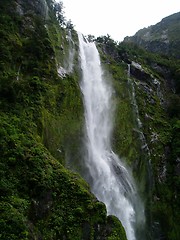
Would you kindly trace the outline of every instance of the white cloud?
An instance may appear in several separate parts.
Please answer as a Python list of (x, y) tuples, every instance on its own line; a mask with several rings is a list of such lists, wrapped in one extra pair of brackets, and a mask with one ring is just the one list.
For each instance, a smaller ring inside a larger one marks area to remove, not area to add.
[(180, 0), (153, 0), (149, 1), (141, 0), (107, 0), (62, 0), (64, 7), (65, 15), (67, 19), (71, 19), (74, 25), (76, 30), (81, 32), (86, 35), (86, 34), (90, 34), (98, 36), (109, 34), (114, 40), (121, 41), (125, 36), (129, 36), (133, 35), (140, 29), (155, 24), (165, 17), (172, 14), (180, 11)]

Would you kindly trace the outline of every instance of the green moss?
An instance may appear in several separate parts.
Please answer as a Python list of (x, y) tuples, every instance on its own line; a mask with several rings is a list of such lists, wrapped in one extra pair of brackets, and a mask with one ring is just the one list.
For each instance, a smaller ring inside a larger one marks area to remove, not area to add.
[(121, 240), (126, 239), (126, 234), (123, 227), (120, 223), (117, 218), (113, 216), (109, 216), (108, 219), (108, 221), (111, 227), (111, 224), (115, 226), (111, 234), (107, 239), (108, 240)]
[[(105, 42), (105, 37), (101, 39), (99, 46), (103, 62), (108, 64), (108, 68), (113, 77), (113, 87), (115, 91), (114, 102), (116, 106), (115, 117), (115, 126), (112, 140), (115, 151), (131, 165), (140, 190), (140, 193), (144, 199), (147, 215), (148, 228), (152, 235), (152, 238), (158, 238), (161, 234), (169, 239), (178, 239), (179, 233), (178, 227), (179, 217), (174, 213), (179, 211), (178, 202), (179, 196), (177, 195), (179, 182), (177, 161), (175, 159), (179, 158), (179, 143), (177, 140), (178, 132), (176, 122), (179, 117), (179, 99), (178, 95), (179, 91), (178, 77), (179, 69), (179, 61), (169, 57), (163, 57), (157, 54), (153, 54), (142, 49), (132, 44), (125, 43), (115, 44), (110, 44)], [(127, 65), (123, 61), (129, 63), (132, 61), (138, 62), (150, 76), (156, 78), (160, 83), (161, 98), (157, 91), (157, 86), (153, 85), (153, 80), (134, 79), (131, 75), (131, 81), (137, 82), (134, 85), (139, 114), (140, 119), (142, 123), (142, 128), (138, 129), (137, 122), (137, 117), (130, 100), (132, 93), (131, 87), (127, 80)], [(141, 148), (142, 144), (138, 130), (139, 130), (143, 132), (149, 150), (147, 151)], [(159, 222), (158, 230), (150, 229), (154, 222)], [(172, 79), (177, 92), (172, 94)], [(144, 86), (150, 89), (149, 93)], [(173, 130), (176, 129), (176, 134)], [(167, 215), (165, 213), (167, 208)]]
[[(1, 239), (24, 239), (35, 238), (41, 236), (45, 239), (58, 239), (65, 236), (69, 239), (83, 239), (84, 229), (88, 223), (89, 229), (88, 238), (96, 233), (95, 229), (98, 224), (105, 228), (107, 224), (106, 209), (104, 204), (97, 201), (95, 197), (90, 193), (88, 185), (81, 179), (79, 175), (73, 173), (65, 169), (57, 160), (52, 157), (44, 146), (38, 141), (32, 127), (27, 129), (28, 119), (21, 121), (19, 117), (10, 114), (8, 117), (4, 114), (3, 119), (1, 116), (1, 145), (5, 146), (1, 152), (1, 181), (0, 185), (1, 195), (1, 207), (2, 211), (1, 218)], [(114, 226), (112, 223), (112, 230)]]
[[(81, 96), (78, 81), (77, 68), (72, 75), (67, 75), (63, 78), (59, 77), (57, 71), (57, 65), (62, 66), (68, 52), (68, 42), (66, 38), (66, 30), (59, 26), (53, 13), (52, 2), (48, 0), (49, 8), (49, 18), (47, 22), (34, 8), (35, 1), (24, 9), (27, 14), (18, 15), (14, 10), (17, 6), (13, 0), (8, 2), (4, 0), (0, 12), (1, 40), (0, 48), (3, 58), (0, 63), (0, 89), (1, 97), (0, 107), (1, 111), (0, 122), (0, 145), (4, 146), (0, 150), (1, 157), (0, 162), (0, 173), (1, 177), (0, 186), (0, 205), (2, 210), (0, 220), (0, 236), (1, 240), (28, 239), (106, 239), (117, 227), (112, 223), (109, 231), (105, 205), (99, 202), (90, 192), (89, 186), (80, 176), (69, 171), (63, 165), (68, 157), (76, 166), (79, 161), (83, 118), (83, 110)], [(77, 40), (77, 35), (73, 31), (73, 37)], [(29, 6), (32, 11), (27, 13)]]
[[(2, 58), (0, 62), (0, 107), (1, 111), (0, 122), (0, 141), (1, 147), (0, 173), (1, 177), (0, 188), (1, 193), (0, 202), (2, 212), (0, 220), (0, 236), (1, 240), (26, 239), (104, 239), (109, 240), (118, 239), (125, 240), (126, 236), (122, 226), (116, 218), (111, 216), (107, 217), (105, 205), (99, 202), (91, 193), (87, 184), (80, 176), (67, 170), (63, 165), (70, 166), (79, 169), (81, 160), (81, 147), (83, 123), (83, 108), (79, 86), (78, 63), (72, 74), (60, 77), (57, 72), (57, 66), (63, 67), (67, 59), (69, 48), (66, 29), (59, 25), (54, 13), (52, 0), (47, 1), (49, 8), (49, 18), (45, 20), (35, 8), (35, 2), (24, 7), (24, 14), (20, 15), (15, 11), (17, 5), (14, 0), (6, 1), (2, 0), (0, 4), (0, 32), (1, 36), (0, 51)], [(178, 217), (179, 203), (179, 177), (177, 173), (177, 160), (179, 156), (179, 113), (178, 108), (179, 98), (177, 94), (166, 89), (168, 84), (163, 71), (158, 71), (154, 68), (154, 64), (165, 70), (174, 81), (178, 94), (179, 88), (179, 61), (151, 54), (130, 44), (118, 44), (108, 37), (98, 38), (98, 45), (104, 65), (111, 74), (110, 80), (114, 89), (113, 102), (115, 109), (114, 131), (112, 135), (112, 147), (132, 168), (142, 196), (147, 196), (145, 202), (148, 203), (148, 214), (152, 216), (153, 221), (160, 221), (161, 229), (169, 239), (179, 239)], [(150, 94), (144, 91), (138, 79), (135, 89), (140, 118), (143, 125), (142, 129), (150, 149), (153, 175), (149, 174), (147, 170), (147, 163), (150, 156), (140, 148), (142, 143), (138, 132), (136, 114), (133, 108), (131, 98), (132, 90), (127, 78), (127, 63), (130, 59), (141, 63), (146, 71), (156, 77), (160, 82), (167, 105), (163, 106), (152, 83), (148, 82), (152, 90)], [(72, 31), (73, 40), (77, 49), (77, 32)], [(166, 164), (166, 176), (162, 177), (163, 164)], [(147, 190), (151, 187), (153, 199)], [(77, 63), (78, 55), (76, 51), (75, 63)], [(158, 137), (152, 141), (152, 136)], [(153, 181), (152, 185), (147, 181)]]

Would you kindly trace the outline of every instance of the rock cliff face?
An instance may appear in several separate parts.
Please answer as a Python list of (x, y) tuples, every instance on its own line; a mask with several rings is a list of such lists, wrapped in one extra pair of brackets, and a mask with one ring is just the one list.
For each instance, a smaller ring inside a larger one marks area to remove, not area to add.
[[(92, 239), (109, 240), (126, 240), (125, 232), (119, 220), (112, 216), (107, 216), (105, 205), (99, 202), (91, 193), (88, 185), (78, 174), (71, 171), (81, 172), (82, 157), (83, 151), (82, 147), (83, 111), (81, 92), (79, 87), (80, 71), (78, 63), (78, 46), (77, 33), (72, 27), (70, 32), (67, 24), (62, 21), (60, 8), (54, 6), (54, 1), (48, 0), (31, 1), (19, 0), (0, 0), (0, 53), (2, 57), (0, 61), (0, 142), (1, 146), (0, 173), (1, 177), (0, 188), (0, 207), (2, 211), (0, 219), (0, 236), (1, 240), (53, 239), (88, 240)], [(101, 60), (106, 73), (108, 72), (113, 89), (113, 102), (116, 107), (114, 123), (115, 127), (112, 136), (113, 149), (123, 158), (131, 168), (139, 189), (139, 193), (145, 203), (146, 221), (145, 237), (138, 236), (141, 226), (137, 230), (137, 239), (171, 239), (180, 240), (179, 220), (179, 184), (180, 180), (179, 159), (180, 100), (179, 96), (180, 86), (180, 65), (179, 61), (148, 52), (136, 46), (129, 41), (117, 44), (108, 36), (96, 38), (96, 43), (101, 55)], [(178, 41), (173, 34), (173, 29), (166, 23), (170, 20), (165, 18), (162, 26), (168, 25), (168, 39), (173, 47), (173, 37), (175, 45)], [(165, 31), (163, 36), (157, 38), (168, 44)], [(172, 26), (179, 15), (172, 16)], [(162, 31), (157, 32), (162, 32), (167, 29), (163, 27)], [(148, 34), (143, 38), (148, 39)], [(174, 52), (169, 53), (174, 56)]]
[[(78, 82), (79, 80), (78, 65), (72, 74), (67, 74), (65, 62), (69, 59), (69, 32), (66, 27), (62, 27), (56, 15), (57, 11), (54, 6), (54, 1), (46, 1), (2, 0), (0, 4), (0, 32), (1, 36), (0, 49), (0, 107), (1, 111), (0, 122), (0, 176), (1, 180), (0, 185), (0, 207), (1, 211), (0, 222), (0, 240), (39, 239), (70, 239), (74, 240), (103, 239), (120, 239), (126, 240), (126, 235), (120, 221), (112, 216), (107, 216), (105, 205), (97, 200), (91, 193), (88, 185), (80, 176), (65, 168), (65, 160), (69, 158), (75, 162), (80, 156), (79, 152), (82, 124), (83, 120), (81, 95)], [(78, 45), (76, 32), (72, 31), (74, 40)], [(77, 52), (73, 61), (77, 61)], [(58, 9), (59, 18), (62, 13)]]
[(43, 18), (47, 18), (48, 10), (48, 5), (46, 1), (47, 0), (37, 0), (36, 2), (27, 0), (25, 3), (23, 0), (17, 0), (13, 2), (16, 4), (16, 10), (19, 15), (30, 14), (30, 13), (33, 14), (39, 15)]
[(123, 40), (126, 42), (131, 42), (136, 44), (152, 52), (174, 57), (180, 59), (180, 12), (179, 12), (172, 15), (162, 19), (163, 20), (155, 25), (139, 30), (134, 36), (130, 37), (127, 37)]
[(176, 224), (179, 220), (178, 215), (173, 211), (178, 209), (179, 197), (177, 194), (179, 187), (179, 180), (180, 176), (178, 175), (179, 157), (179, 144), (177, 128), (179, 128), (179, 108), (180, 104), (179, 89), (179, 70), (180, 65), (179, 60), (175, 60), (169, 56), (165, 57), (144, 50), (133, 43), (129, 42), (123, 42), (117, 45), (112, 39), (105, 36), (97, 39), (99, 47), (102, 52), (102, 59), (112, 74), (114, 81), (116, 100), (117, 101), (116, 112), (115, 129), (113, 141), (115, 147), (121, 156), (125, 156), (131, 163), (145, 202), (147, 217), (147, 239), (178, 239), (180, 232)]

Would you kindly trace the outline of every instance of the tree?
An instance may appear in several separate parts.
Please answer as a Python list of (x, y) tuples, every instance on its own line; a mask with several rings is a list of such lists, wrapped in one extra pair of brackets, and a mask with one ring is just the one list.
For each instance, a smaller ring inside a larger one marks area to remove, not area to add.
[(60, 25), (65, 25), (66, 20), (64, 16), (64, 10), (63, 12), (64, 7), (62, 2), (57, 2), (59, 3), (54, 3), (54, 9), (56, 17)]
[(73, 25), (71, 20), (68, 20), (66, 24), (66, 28), (70, 30), (73, 30), (74, 29), (74, 25)]

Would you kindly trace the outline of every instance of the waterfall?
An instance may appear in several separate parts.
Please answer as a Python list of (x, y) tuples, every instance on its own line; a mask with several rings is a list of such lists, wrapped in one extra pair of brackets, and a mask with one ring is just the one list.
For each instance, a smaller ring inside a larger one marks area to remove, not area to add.
[(78, 32), (80, 53), (80, 58), (82, 73), (82, 79), (80, 85), (83, 96), (85, 116), (85, 143), (86, 153), (84, 157), (84, 163), (86, 167), (85, 176), (86, 180), (89, 182), (92, 191), (99, 200), (105, 203), (108, 214), (117, 216), (124, 226), (128, 240), (135, 240), (136, 238), (135, 227), (137, 219), (138, 211), (143, 214), (143, 206), (137, 207), (137, 205), (142, 205), (138, 199), (136, 187), (130, 171), (116, 154), (112, 150), (110, 141), (112, 129), (112, 122), (113, 108), (111, 99), (112, 97), (112, 88), (106, 79), (105, 79), (101, 65), (99, 54), (94, 42), (89, 42)]
[(63, 65), (64, 66), (57, 66), (57, 69), (59, 76), (64, 77), (67, 75), (65, 74), (69, 74), (73, 72), (74, 66), (75, 49), (75, 45), (73, 40), (72, 37), (71, 30), (68, 30), (68, 36), (67, 34), (66, 38), (68, 42), (68, 50), (67, 55), (64, 60)]
[[(145, 136), (143, 132), (143, 125), (140, 119), (139, 110), (138, 105), (136, 99), (136, 94), (135, 90), (134, 83), (133, 79), (131, 79), (131, 73), (130, 75), (131, 70), (131, 66), (132, 65), (128, 64), (128, 68), (127, 75), (128, 83), (130, 87), (131, 91), (130, 94), (131, 102), (133, 109), (136, 121), (134, 131), (136, 131), (139, 136), (140, 141), (141, 145), (141, 150), (142, 150), (144, 166), (146, 167), (146, 175), (143, 180), (144, 181), (146, 182), (145, 187), (147, 189), (143, 190), (145, 191), (147, 204), (150, 206), (151, 202), (151, 190), (153, 187), (153, 178), (151, 162), (151, 155), (149, 147)], [(147, 232), (149, 228), (150, 230), (150, 226), (146, 226), (146, 230)], [(145, 227), (144, 225), (144, 229), (145, 231)], [(149, 221), (151, 221), (150, 218)], [(142, 233), (143, 235), (143, 230)], [(151, 234), (150, 232), (150, 234), (149, 237)], [(147, 234), (146, 237), (147, 239)]]
[(142, 145), (142, 149), (146, 150), (147, 153), (150, 158), (150, 151), (145, 137), (143, 131), (141, 131), (142, 127), (142, 123), (140, 119), (139, 111), (138, 106), (136, 100), (136, 96), (135, 92), (134, 83), (130, 78), (130, 64), (128, 64), (128, 75), (127, 73), (128, 79), (128, 83), (130, 84), (131, 88), (131, 103), (133, 107), (133, 111), (134, 110), (137, 123), (137, 127), (138, 128), (134, 129), (139, 135)]
[(72, 38), (71, 30), (68, 30), (68, 35), (67, 37), (69, 45), (68, 50), (68, 57), (67, 66), (65, 68), (67, 73), (72, 73), (74, 66), (74, 61), (75, 51), (74, 42)]

